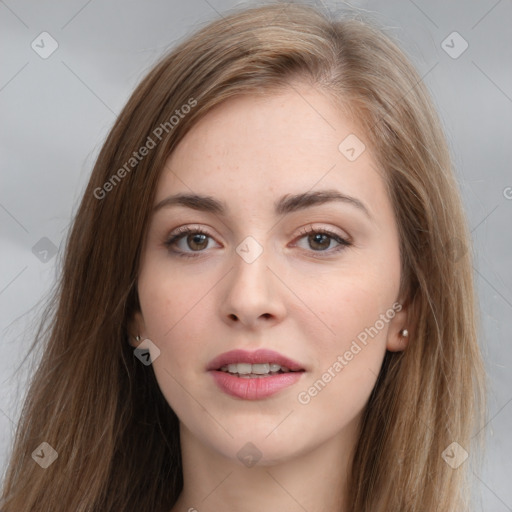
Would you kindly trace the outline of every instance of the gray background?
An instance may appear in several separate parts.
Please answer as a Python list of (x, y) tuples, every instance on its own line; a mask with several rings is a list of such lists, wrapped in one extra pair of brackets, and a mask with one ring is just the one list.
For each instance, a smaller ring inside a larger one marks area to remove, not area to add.
[[(158, 1), (76, 0), (66, 2), (10, 0), (0, 2), (0, 76), (1, 154), (0, 219), (2, 247), (0, 254), (0, 324), (2, 356), (0, 360), (0, 467), (4, 468), (27, 382), (33, 370), (28, 363), (21, 366), (50, 287), (54, 284), (68, 226), (101, 146), (116, 117), (136, 85), (162, 53), (203, 24), (225, 14), (240, 2), (225, 0)], [(456, 1), (396, 0), (387, 2), (357, 1), (350, 5), (360, 8), (398, 39), (419, 70), (439, 109), (452, 149), (474, 241), (475, 277), (482, 310), (481, 341), (490, 378), (489, 421), (486, 427), (488, 448), (485, 466), (475, 473), (481, 483), (482, 511), (512, 512), (511, 460), (512, 392), (511, 379), (512, 283), (511, 250), (512, 190), (511, 153), (512, 109), (512, 4), (510, 0)], [(48, 32), (59, 47), (45, 59), (40, 54), (51, 49), (51, 40), (41, 32)], [(343, 3), (325, 2), (332, 11)]]

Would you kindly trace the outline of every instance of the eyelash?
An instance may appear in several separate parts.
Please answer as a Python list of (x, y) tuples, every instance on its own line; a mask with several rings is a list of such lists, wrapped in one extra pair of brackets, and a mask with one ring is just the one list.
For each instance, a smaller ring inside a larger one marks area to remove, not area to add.
[[(171, 249), (180, 239), (190, 234), (201, 234), (211, 238), (213, 238), (208, 232), (199, 227), (194, 228), (187, 226), (178, 229), (168, 240), (164, 242), (164, 245), (176, 255), (180, 257), (189, 258), (199, 257), (205, 251), (196, 251), (184, 252), (179, 250)], [(333, 249), (317, 251), (310, 251), (313, 253), (325, 253), (331, 255), (353, 245), (350, 241), (341, 237), (336, 233), (326, 228), (318, 228), (316, 229), (311, 226), (308, 226), (300, 231), (300, 239), (312, 234), (322, 234), (327, 236), (338, 243), (339, 245)], [(313, 256), (316, 257), (324, 257), (322, 256)]]

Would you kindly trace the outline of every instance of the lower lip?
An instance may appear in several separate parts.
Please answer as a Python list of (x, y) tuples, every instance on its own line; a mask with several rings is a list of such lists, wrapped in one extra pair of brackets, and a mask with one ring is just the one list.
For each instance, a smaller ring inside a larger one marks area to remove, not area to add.
[(272, 376), (257, 378), (244, 378), (238, 377), (227, 372), (217, 370), (210, 372), (219, 388), (227, 394), (239, 398), (247, 400), (257, 400), (266, 398), (275, 394), (281, 390), (292, 385), (298, 381), (304, 372), (290, 372), (272, 375)]

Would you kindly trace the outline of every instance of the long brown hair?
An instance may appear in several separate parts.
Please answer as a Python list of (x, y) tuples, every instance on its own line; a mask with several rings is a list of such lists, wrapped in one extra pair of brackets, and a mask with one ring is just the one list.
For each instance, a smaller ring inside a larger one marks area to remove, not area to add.
[[(349, 512), (386, 511), (466, 511), (468, 460), (455, 470), (441, 454), (454, 442), (474, 456), (473, 442), (484, 415), (484, 371), (477, 339), (478, 331), (472, 273), (470, 238), (445, 138), (428, 94), (416, 71), (391, 39), (369, 23), (346, 17), (337, 21), (315, 8), (294, 4), (279, 4), (241, 10), (207, 25), (166, 55), (139, 84), (118, 118), (99, 155), (70, 232), (53, 308), (46, 318), (48, 329), (37, 336), (34, 346), (43, 347), (43, 356), (32, 380), (22, 412), (3, 489), (2, 511), (134, 511), (163, 512), (171, 509), (183, 487), (178, 420), (161, 393), (151, 368), (140, 363), (127, 341), (129, 320), (138, 307), (136, 287), (139, 261), (159, 176), (166, 159), (190, 128), (216, 105), (240, 94), (270, 94), (300, 78), (329, 93), (334, 101), (350, 110), (362, 125), (370, 147), (383, 169), (399, 228), (402, 271), (401, 293), (410, 310), (410, 341), (406, 351), (386, 354), (377, 383), (365, 410), (349, 483)], [(33, 461), (31, 453), (44, 441), (58, 453), (58, 458), (45, 470)]]

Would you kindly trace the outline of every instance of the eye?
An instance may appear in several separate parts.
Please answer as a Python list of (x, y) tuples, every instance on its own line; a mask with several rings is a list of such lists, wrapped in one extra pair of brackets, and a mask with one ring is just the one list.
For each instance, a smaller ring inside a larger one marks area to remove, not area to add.
[[(326, 252), (330, 253), (337, 252), (344, 249), (344, 248), (353, 244), (335, 232), (325, 228), (319, 228), (315, 229), (311, 225), (302, 230), (300, 240), (305, 239), (309, 248), (313, 249), (313, 252)], [(333, 242), (336, 244), (333, 249), (331, 245)]]
[[(190, 257), (194, 257), (198, 255), (193, 253), (200, 253), (209, 248), (209, 241), (213, 239), (209, 233), (199, 227), (194, 227), (187, 226), (176, 229), (170, 236), (169, 238), (164, 245), (179, 256)], [(174, 247), (178, 247), (177, 251)]]
[[(208, 242), (213, 241), (213, 237), (206, 231), (200, 227), (185, 226), (177, 228), (163, 244), (172, 252), (181, 257), (196, 257), (201, 255), (206, 249), (213, 248)], [(301, 230), (299, 240), (306, 239), (308, 247), (305, 250), (313, 249), (309, 252), (333, 254), (353, 244), (335, 232), (325, 228), (315, 228), (309, 226)]]

